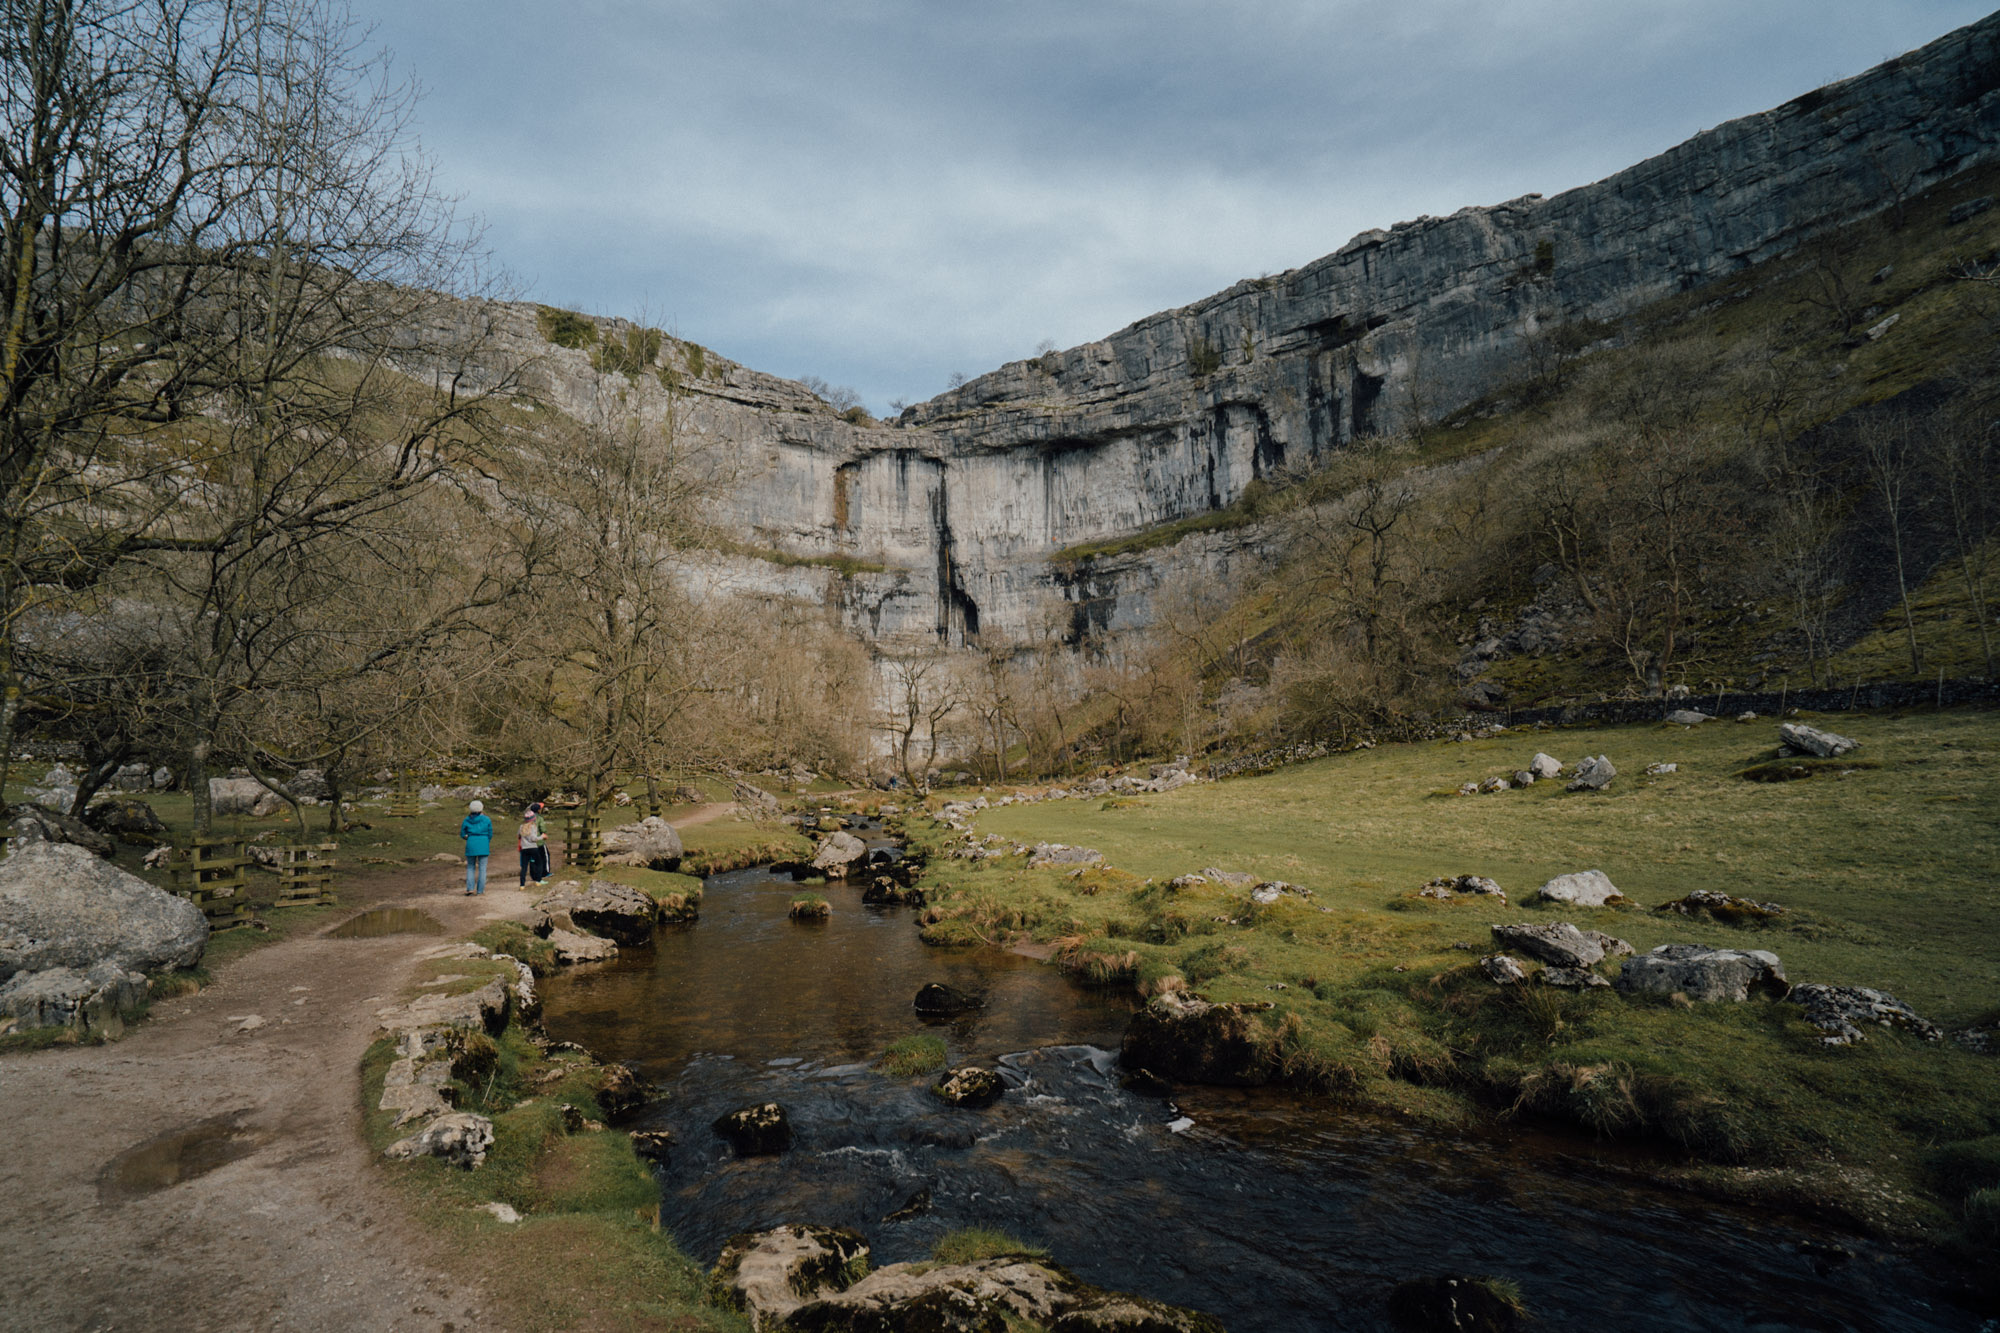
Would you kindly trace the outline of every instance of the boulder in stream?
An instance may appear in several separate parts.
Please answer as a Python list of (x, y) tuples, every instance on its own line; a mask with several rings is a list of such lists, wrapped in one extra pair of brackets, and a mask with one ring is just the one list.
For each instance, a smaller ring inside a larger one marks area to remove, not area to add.
[(1004, 1084), (998, 1073), (971, 1065), (949, 1070), (931, 1090), (933, 1094), (950, 1105), (967, 1109), (981, 1109), (989, 1106), (998, 1100), (1004, 1091)]
[(745, 1157), (780, 1154), (788, 1150), (792, 1143), (793, 1132), (787, 1112), (778, 1103), (768, 1102), (724, 1114), (711, 1123), (715, 1132), (729, 1142), (738, 1157)]
[(1270, 1082), (1277, 1066), (1268, 1035), (1254, 1011), (1241, 1004), (1217, 1004), (1174, 990), (1156, 996), (1131, 1020), (1121, 1046), (1121, 1062), (1126, 1068), (1144, 1069), (1179, 1082), (1252, 1087)]
[(602, 1065), (596, 1099), (607, 1119), (614, 1122), (625, 1118), (640, 1109), (649, 1099), (647, 1087), (638, 1080), (630, 1065), (615, 1062)]
[(628, 1133), (635, 1154), (643, 1160), (664, 1166), (670, 1159), (674, 1138), (670, 1130), (663, 1129), (643, 1131), (635, 1130)]
[(867, 848), (860, 838), (845, 832), (833, 832), (820, 843), (810, 864), (812, 870), (826, 875), (829, 879), (846, 877), (852, 867), (865, 860)]
[(958, 990), (948, 985), (933, 982), (926, 985), (917, 993), (914, 1002), (915, 1011), (922, 1017), (933, 1018), (951, 1017), (984, 1008), (985, 999)]
[(553, 928), (562, 928), (566, 922), (584, 932), (601, 935), (623, 945), (640, 946), (650, 944), (660, 910), (652, 898), (641, 891), (606, 880), (592, 879), (582, 888), (568, 883), (535, 903), (536, 910), (544, 915), (537, 932), (546, 935)]
[(1485, 1277), (1445, 1277), (1418, 1278), (1400, 1284), (1391, 1295), (1388, 1308), (1393, 1325), (1403, 1333), (1506, 1333), (1521, 1326), (1526, 1314), (1512, 1283)]

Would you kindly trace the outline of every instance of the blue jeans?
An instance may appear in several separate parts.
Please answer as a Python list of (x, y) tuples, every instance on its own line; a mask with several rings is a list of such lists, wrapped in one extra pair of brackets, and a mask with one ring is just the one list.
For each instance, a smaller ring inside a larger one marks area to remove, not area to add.
[(489, 855), (468, 855), (466, 859), (466, 892), (484, 894), (486, 885)]

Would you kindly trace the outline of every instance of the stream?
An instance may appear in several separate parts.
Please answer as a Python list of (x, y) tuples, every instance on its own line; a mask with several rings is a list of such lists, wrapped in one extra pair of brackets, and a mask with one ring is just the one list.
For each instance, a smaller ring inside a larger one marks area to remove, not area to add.
[[(860, 884), (814, 888), (834, 905), (824, 923), (794, 923), (786, 912), (800, 885), (755, 868), (708, 878), (699, 924), (659, 932), (655, 946), (549, 979), (543, 1020), (550, 1035), (631, 1065), (666, 1094), (629, 1127), (670, 1129), (676, 1140), (662, 1186), (662, 1220), (687, 1252), (709, 1264), (729, 1235), (798, 1220), (848, 1226), (868, 1236), (875, 1265), (925, 1257), (946, 1231), (984, 1225), (1042, 1246), (1085, 1281), (1211, 1312), (1235, 1333), (1323, 1329), (1386, 1330), (1389, 1291), (1411, 1277), (1481, 1273), (1514, 1280), (1540, 1328), (1643, 1330), (1972, 1330), (1981, 1327), (1945, 1277), (1892, 1247), (1651, 1187), (1613, 1154), (1582, 1141), (1505, 1128), (1459, 1135), (1355, 1114), (1284, 1091), (1184, 1088), (1168, 1103), (1121, 1090), (1115, 1052), (1135, 1002), (1128, 994), (1079, 988), (1047, 965), (995, 950), (937, 950), (921, 944), (909, 907), (862, 905)], [(868, 1068), (891, 1041), (926, 1029), (946, 1039), (952, 1063), (979, 1062), (1001, 1070), (1008, 1093), (984, 1112), (946, 1108), (917, 1080), (893, 1080)], [(783, 1157), (737, 1160), (709, 1127), (717, 1115), (768, 1099), (786, 1106), (797, 1138)], [(934, 980), (987, 997), (984, 1010), (928, 1026), (911, 1007), (916, 990)], [(890, 845), (878, 830), (862, 829), (870, 848)]]

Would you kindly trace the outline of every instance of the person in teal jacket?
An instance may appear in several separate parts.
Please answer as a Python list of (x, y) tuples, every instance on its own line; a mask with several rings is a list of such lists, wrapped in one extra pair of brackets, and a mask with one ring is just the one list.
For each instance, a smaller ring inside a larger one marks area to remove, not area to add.
[(466, 895), (483, 894), (486, 886), (489, 855), (494, 827), (492, 821), (483, 812), (483, 802), (475, 800), (470, 803), (468, 816), (461, 823), (460, 834), (465, 843), (466, 869)]

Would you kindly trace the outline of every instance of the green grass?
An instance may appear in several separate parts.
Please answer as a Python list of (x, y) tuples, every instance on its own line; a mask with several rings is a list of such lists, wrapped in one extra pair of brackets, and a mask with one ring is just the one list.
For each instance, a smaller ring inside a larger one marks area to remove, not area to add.
[(893, 1078), (914, 1078), (943, 1068), (947, 1061), (947, 1049), (943, 1040), (933, 1034), (923, 1033), (902, 1037), (891, 1043), (875, 1064), (876, 1068)]
[[(1792, 979), (1885, 988), (1948, 1028), (1988, 1014), (2000, 984), (2000, 902), (1989, 869), (2000, 862), (2000, 714), (1961, 712), (1818, 719), (1864, 742), (1855, 764), (1789, 783), (1746, 782), (1738, 775), (1775, 753), (1776, 721), (1511, 733), (1473, 742), (1385, 746), (1265, 775), (1144, 798), (1125, 808), (1078, 800), (989, 809), (977, 817), (979, 832), (1096, 847), (1123, 876), (1027, 872), (1024, 861), (930, 861), (927, 937), (950, 943), (1030, 938), (1057, 944), (1060, 956), (1115, 965), (1143, 990), (1187, 984), (1216, 999), (1274, 1003), (1259, 1022), (1291, 1079), (1448, 1122), (1491, 1112), (1555, 1119), (1594, 1132), (1661, 1139), (1706, 1160), (1786, 1165), (1830, 1161), (1861, 1166), (1921, 1198), (1933, 1187), (1920, 1166), (1930, 1148), (2000, 1134), (2000, 1064), (1958, 1048), (1883, 1031), (1847, 1051), (1824, 1049), (1793, 1007), (1762, 1002), (1683, 1009), (1605, 992), (1500, 991), (1474, 970), (1494, 922), (1569, 920), (1625, 938), (1640, 952), (1673, 940), (1773, 950)], [(1572, 762), (1585, 752), (1609, 754), (1622, 773), (1606, 794), (1569, 794), (1556, 782), (1474, 798), (1448, 795), (1462, 781), (1520, 769), (1538, 749)], [(1649, 910), (1696, 889), (1719, 889), (1788, 907), (1787, 917), (1760, 927), (1692, 921)], [(1529, 904), (1532, 891), (1555, 874), (1601, 867), (1633, 902), (1627, 909), (1572, 910)], [(1216, 884), (1170, 892), (1167, 879), (1211, 866), (1294, 882), (1314, 894), (1262, 906)], [(1414, 891), (1435, 875), (1495, 877), (1513, 902), (1418, 900)], [(1966, 1196), (1945, 1193), (1907, 1211), (1901, 1224), (1920, 1225)], [(912, 820), (917, 841), (940, 849), (946, 838)], [(1644, 778), (1651, 761), (1678, 762), (1677, 774)]]
[(774, 861), (799, 859), (811, 856), (814, 843), (787, 825), (720, 818), (681, 830), (685, 853), (681, 867), (689, 874), (702, 876)]
[(785, 567), (813, 567), (833, 570), (844, 580), (863, 573), (885, 573), (889, 567), (884, 563), (847, 555), (802, 555), (771, 548), (724, 540), (716, 543), (716, 549), (728, 554), (751, 558)]

